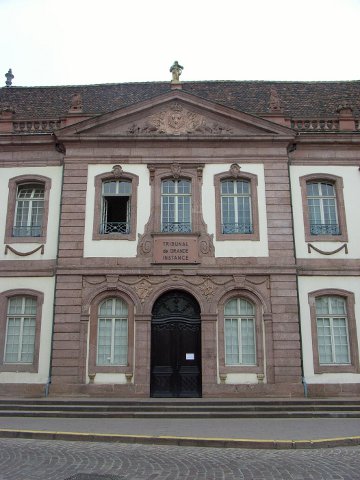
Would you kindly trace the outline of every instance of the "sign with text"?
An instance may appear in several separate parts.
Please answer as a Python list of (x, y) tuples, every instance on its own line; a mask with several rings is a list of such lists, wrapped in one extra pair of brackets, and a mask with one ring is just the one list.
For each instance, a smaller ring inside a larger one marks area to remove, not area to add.
[(153, 259), (154, 263), (180, 264), (185, 263), (198, 263), (198, 246), (197, 237), (179, 236), (160, 236), (158, 237), (154, 237), (154, 255)]

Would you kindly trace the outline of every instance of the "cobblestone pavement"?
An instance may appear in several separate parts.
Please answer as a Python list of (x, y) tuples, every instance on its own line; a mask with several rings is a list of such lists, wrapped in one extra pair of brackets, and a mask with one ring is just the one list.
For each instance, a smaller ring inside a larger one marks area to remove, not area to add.
[(360, 447), (347, 447), (316, 450), (250, 450), (189, 447), (115, 444), (14, 439), (0, 439), (0, 480), (160, 480), (219, 480), (223, 479), (236, 480), (353, 480), (360, 479)]

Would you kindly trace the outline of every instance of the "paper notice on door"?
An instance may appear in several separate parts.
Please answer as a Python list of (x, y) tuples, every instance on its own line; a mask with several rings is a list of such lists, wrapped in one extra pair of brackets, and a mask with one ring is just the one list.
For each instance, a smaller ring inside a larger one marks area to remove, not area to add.
[(186, 360), (194, 360), (195, 358), (195, 357), (194, 353), (186, 353)]

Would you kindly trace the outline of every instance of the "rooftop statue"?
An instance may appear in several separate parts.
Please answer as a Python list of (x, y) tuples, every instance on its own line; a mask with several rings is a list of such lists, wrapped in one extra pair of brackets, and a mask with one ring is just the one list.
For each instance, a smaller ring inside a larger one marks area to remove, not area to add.
[(172, 74), (172, 81), (173, 83), (177, 83), (179, 82), (179, 78), (181, 74), (184, 67), (180, 65), (179, 65), (178, 61), (175, 61), (173, 65), (170, 67), (170, 71)]

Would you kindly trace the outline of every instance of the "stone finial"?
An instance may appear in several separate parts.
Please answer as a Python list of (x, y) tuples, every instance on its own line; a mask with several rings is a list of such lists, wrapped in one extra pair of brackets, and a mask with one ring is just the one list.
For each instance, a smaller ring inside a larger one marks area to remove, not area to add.
[(81, 94), (77, 93), (75, 93), (72, 97), (71, 101), (71, 105), (69, 111), (70, 112), (82, 112), (83, 106), (82, 98)]
[(282, 108), (281, 100), (276, 88), (273, 85), (270, 90), (270, 111), (273, 112), (282, 112), (283, 109)]
[(346, 101), (342, 101), (338, 106), (336, 112), (339, 113), (343, 111), (353, 112), (353, 109), (350, 103)]
[(180, 83), (180, 81), (179, 79), (183, 69), (183, 66), (179, 65), (178, 61), (174, 61), (173, 65), (170, 67), (170, 71), (172, 74), (172, 78), (171, 83)]
[(9, 104), (3, 104), (1, 105), (0, 106), (0, 114), (4, 113), (5, 114), (13, 114), (15, 113), (15, 109)]
[(6, 80), (7, 78), (6, 83), (5, 81), (7, 87), (10, 87), (12, 85), (12, 81), (14, 77), (14, 75), (12, 73), (12, 69), (9, 69), (7, 73), (5, 74)]
[(339, 130), (342, 131), (355, 131), (356, 129), (355, 120), (353, 112), (353, 109), (351, 105), (348, 101), (342, 101), (340, 105), (338, 107), (336, 111), (338, 113), (339, 123)]

